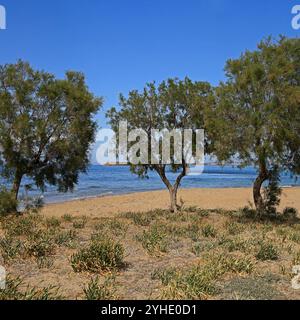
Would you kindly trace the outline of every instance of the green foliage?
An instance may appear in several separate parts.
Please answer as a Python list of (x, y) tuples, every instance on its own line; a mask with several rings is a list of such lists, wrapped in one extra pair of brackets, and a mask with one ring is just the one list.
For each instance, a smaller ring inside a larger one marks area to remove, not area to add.
[(1, 221), (1, 224), (3, 228), (9, 236), (13, 237), (20, 236), (29, 236), (33, 234), (38, 225), (38, 221), (40, 218), (39, 216), (30, 214), (24, 214), (19, 216), (11, 217), (7, 218)]
[(149, 254), (153, 255), (158, 254), (162, 252), (166, 252), (167, 250), (168, 244), (167, 235), (164, 229), (157, 225), (156, 225), (149, 227), (151, 228), (147, 231), (142, 231), (144, 232), (140, 235), (136, 236), (137, 240), (142, 243), (143, 248), (147, 250)]
[(87, 218), (85, 217), (83, 217), (79, 219), (74, 221), (73, 223), (73, 227), (76, 229), (84, 229), (86, 225), (87, 221)]
[(12, 213), (15, 213), (17, 210), (18, 203), (14, 196), (11, 192), (6, 190), (5, 188), (1, 187), (0, 190), (0, 217), (3, 216), (5, 216)]
[[(205, 82), (194, 82), (187, 78), (181, 81), (177, 79), (169, 79), (157, 85), (154, 83), (148, 83), (142, 92), (135, 90), (130, 91), (127, 98), (121, 94), (118, 109), (114, 108), (108, 111), (107, 116), (113, 129), (117, 132), (119, 128), (120, 121), (127, 121), (129, 130), (140, 128), (144, 130), (147, 134), (148, 142), (155, 140), (150, 131), (155, 130), (160, 131), (166, 129), (171, 132), (174, 129), (193, 129), (195, 134), (195, 129), (203, 128), (203, 111), (204, 107), (207, 103), (208, 97), (211, 91), (211, 86)], [(187, 170), (187, 165), (184, 159), (181, 164), (177, 164), (175, 160), (176, 151), (181, 145), (176, 145), (173, 140), (170, 146), (170, 158), (171, 162), (170, 166), (173, 172), (181, 171), (173, 185), (171, 184), (166, 172), (166, 163), (162, 161), (163, 155), (161, 149), (156, 156), (157, 160), (155, 165), (152, 160), (151, 151), (146, 155), (139, 154), (140, 159), (139, 163), (131, 164), (131, 171), (135, 174), (142, 178), (148, 178), (148, 171), (156, 171), (159, 176), (171, 194), (171, 210), (176, 212), (178, 207), (177, 200), (177, 193), (181, 180), (186, 176)], [(128, 148), (137, 147), (136, 141), (129, 144)], [(134, 153), (138, 156), (138, 150)]]
[(8, 274), (6, 281), (6, 286), (4, 290), (0, 290), (0, 301), (3, 300), (62, 300), (63, 298), (59, 293), (59, 288), (54, 286), (50, 286), (43, 288), (30, 287), (28, 286), (24, 288), (23, 280), (19, 278), (15, 278)]
[[(269, 38), (259, 44), (258, 49), (252, 52), (246, 51), (237, 59), (228, 61), (225, 68), (227, 79), (226, 83), (221, 83), (215, 92), (215, 100), (207, 109), (206, 116), (210, 147), (220, 162), (227, 161), (238, 161), (240, 166), (254, 165), (258, 170), (258, 176), (254, 186), (254, 200), (257, 209), (261, 210), (264, 204), (260, 192), (263, 183), (269, 179), (269, 171), (276, 167), (279, 171), (288, 170), (297, 175), (300, 171), (300, 114), (299, 110), (300, 62), (300, 39), (280, 38), (278, 42)], [(273, 205), (278, 202), (271, 195)], [(270, 186), (273, 189), (273, 181)]]
[(227, 273), (236, 273), (238, 274), (243, 273), (250, 274), (253, 270), (253, 263), (248, 257), (238, 258), (231, 255), (221, 254), (219, 255), (212, 255), (207, 257), (204, 265), (195, 266), (190, 269), (182, 271), (176, 271), (172, 270), (163, 272), (155, 273), (153, 277), (160, 279), (165, 286), (162, 293), (162, 298), (167, 299), (181, 299), (204, 300), (218, 293), (218, 289), (215, 282), (222, 276)]
[(202, 231), (202, 235), (205, 237), (210, 237), (215, 238), (217, 234), (217, 230), (214, 228), (215, 227), (209, 224), (205, 224), (207, 225), (202, 226), (201, 231)]
[(0, 238), (0, 253), (2, 256), (5, 262), (8, 263), (9, 261), (18, 257), (21, 256), (24, 250), (23, 246), (20, 240), (12, 238), (13, 237), (7, 236), (3, 238)]
[(54, 254), (55, 250), (55, 244), (52, 235), (48, 232), (46, 232), (41, 230), (31, 236), (30, 235), (30, 240), (28, 244), (26, 246), (26, 251), (29, 256), (32, 256), (38, 259), (40, 258), (49, 256)]
[(260, 245), (260, 247), (258, 253), (256, 254), (256, 258), (259, 260), (265, 261), (270, 260), (277, 260), (279, 257), (278, 249), (273, 245), (274, 244), (262, 242)]
[(99, 277), (93, 278), (91, 280), (88, 284), (84, 289), (85, 299), (90, 301), (97, 300), (113, 300), (115, 297), (115, 287), (114, 289), (115, 282), (115, 278), (114, 276), (110, 276), (105, 279), (104, 284), (100, 284), (100, 282)]
[(49, 228), (59, 228), (61, 224), (61, 222), (58, 218), (52, 217), (51, 218), (47, 218), (46, 221), (46, 226)]
[(77, 232), (73, 230), (69, 230), (67, 231), (62, 231), (57, 233), (54, 238), (54, 242), (59, 246), (73, 247), (75, 243), (73, 242), (76, 240), (77, 236)]
[(73, 218), (72, 215), (68, 214), (66, 214), (62, 216), (62, 219), (66, 222), (72, 222)]
[(110, 239), (99, 239), (92, 241), (89, 247), (82, 249), (76, 253), (72, 255), (71, 260), (71, 266), (75, 272), (83, 272), (85, 271), (94, 273), (111, 271), (121, 269), (124, 265), (124, 248), (120, 243), (116, 243)]
[(102, 104), (102, 100), (94, 97), (89, 91), (85, 83), (84, 74), (70, 71), (66, 73), (65, 79), (59, 80), (52, 75), (43, 71), (34, 71), (27, 62), (18, 61), (17, 63), (0, 66), (0, 156), (3, 176), (13, 182), (12, 190), (16, 198), (22, 179), (26, 176), (32, 179), (39, 189), (44, 190), (47, 184), (54, 185), (61, 191), (72, 190), (77, 182), (80, 171), (85, 173), (89, 160), (89, 147), (94, 138), (96, 124), (93, 117)]
[(263, 215), (271, 215), (276, 216), (277, 212), (277, 207), (280, 203), (280, 198), (282, 191), (283, 190), (279, 187), (280, 179), (280, 173), (278, 169), (278, 167), (276, 167), (269, 170), (268, 182), (269, 181), (268, 185), (265, 189), (264, 192), (263, 207), (259, 209), (261, 210), (260, 214)]
[(163, 269), (157, 268), (159, 269), (156, 269), (152, 272), (151, 277), (152, 280), (160, 280), (163, 285), (166, 286), (178, 275), (178, 270), (177, 272), (176, 268), (171, 268)]
[(298, 212), (297, 209), (289, 207), (288, 207), (284, 209), (283, 213), (283, 217), (287, 220), (296, 220), (298, 216)]

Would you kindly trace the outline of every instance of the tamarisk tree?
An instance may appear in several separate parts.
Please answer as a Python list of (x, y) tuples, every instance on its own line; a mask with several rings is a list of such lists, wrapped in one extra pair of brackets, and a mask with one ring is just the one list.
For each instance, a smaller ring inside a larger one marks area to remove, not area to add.
[[(188, 173), (189, 166), (184, 153), (183, 143), (184, 137), (179, 135), (179, 140), (175, 136), (177, 131), (189, 130), (195, 139), (197, 129), (202, 129), (203, 120), (197, 123), (197, 128), (195, 126), (194, 117), (197, 113), (197, 119), (202, 119), (204, 107), (212, 89), (208, 83), (200, 82), (194, 82), (187, 78), (182, 81), (175, 79), (170, 79), (161, 83), (158, 86), (154, 83), (147, 84), (142, 93), (136, 90), (129, 92), (127, 99), (121, 94), (118, 110), (114, 107), (106, 114), (115, 133), (118, 129), (120, 122), (126, 121), (129, 130), (142, 129), (145, 133), (144, 142), (151, 141), (151, 145), (155, 144), (154, 141), (159, 144), (159, 152), (153, 155), (153, 150), (150, 150), (150, 142), (148, 145), (149, 151), (144, 157), (143, 161), (134, 163), (130, 162), (131, 171), (143, 178), (148, 177), (148, 171), (156, 171), (168, 190), (170, 195), (170, 208), (172, 212), (176, 212), (179, 208), (177, 200), (177, 194), (182, 180)], [(164, 144), (165, 140), (161, 142), (160, 137), (158, 132), (162, 133), (162, 137), (167, 132), (165, 138), (170, 140), (169, 132), (172, 135), (170, 144), (164, 150)], [(174, 184), (168, 176), (168, 171), (169, 167), (173, 173), (179, 172)], [(170, 156), (170, 162), (164, 161), (165, 153), (166, 149)], [(129, 136), (129, 147), (134, 145), (135, 142)], [(195, 151), (195, 146), (192, 142), (191, 150)], [(136, 150), (140, 157), (140, 150)]]
[(47, 184), (57, 186), (59, 191), (64, 192), (73, 189), (78, 180), (79, 173), (86, 171), (89, 160), (89, 147), (94, 138), (96, 127), (93, 117), (102, 104), (102, 100), (93, 96), (89, 91), (85, 83), (84, 75), (76, 72), (67, 72), (64, 80), (57, 80), (54, 75), (41, 71), (36, 71), (27, 63), (20, 61), (15, 64), (0, 65), (0, 155), (2, 174), (5, 178), (11, 180), (13, 196), (17, 199), (22, 180), (25, 176), (31, 179), (39, 189), (44, 190)]
[(300, 172), (300, 89), (300, 39), (293, 39), (281, 38), (277, 41), (270, 38), (260, 43), (256, 51), (243, 53), (239, 59), (227, 61), (226, 69), (227, 82), (220, 84), (216, 91), (214, 104), (208, 110), (208, 125), (210, 129), (208, 133), (214, 149), (214, 153), (220, 161), (228, 161), (228, 159), (238, 159), (240, 166), (254, 165), (258, 169), (258, 174), (253, 186), (253, 196), (255, 205), (258, 211), (264, 211), (266, 202), (261, 190), (265, 182), (274, 180), (274, 172), (279, 173), (286, 170), (296, 175)]

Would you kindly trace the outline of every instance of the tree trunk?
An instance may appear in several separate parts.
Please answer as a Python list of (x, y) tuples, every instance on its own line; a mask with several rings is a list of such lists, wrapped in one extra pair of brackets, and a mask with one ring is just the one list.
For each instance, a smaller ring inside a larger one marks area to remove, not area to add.
[(265, 164), (261, 164), (263, 165), (260, 165), (260, 169), (258, 177), (257, 177), (253, 186), (253, 193), (254, 203), (257, 211), (259, 212), (263, 209), (264, 205), (264, 201), (261, 193), (261, 189), (264, 182), (268, 180), (269, 175), (267, 170)]
[(183, 168), (183, 169), (181, 173), (177, 178), (175, 184), (172, 186), (165, 173), (165, 165), (163, 166), (158, 166), (157, 165), (156, 170), (169, 191), (170, 197), (170, 208), (171, 212), (177, 213), (179, 207), (177, 203), (177, 195), (178, 189), (180, 185), (181, 180), (186, 176), (187, 168), (187, 167), (184, 161)]
[(177, 213), (178, 208), (177, 201), (177, 189), (172, 188), (169, 190), (170, 196), (170, 208), (171, 212), (176, 213)]
[(22, 175), (21, 173), (17, 171), (15, 175), (15, 178), (13, 183), (12, 190), (11, 190), (14, 195), (16, 200), (18, 199), (18, 196), (21, 183), (23, 177), (23, 173)]

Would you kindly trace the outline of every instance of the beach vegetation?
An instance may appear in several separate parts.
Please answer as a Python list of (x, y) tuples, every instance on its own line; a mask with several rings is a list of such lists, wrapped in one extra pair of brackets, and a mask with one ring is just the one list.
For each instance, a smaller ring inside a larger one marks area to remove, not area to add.
[(5, 188), (1, 186), (0, 191), (0, 217), (3, 216), (5, 216), (9, 214), (14, 213), (17, 211), (18, 202), (15, 198), (13, 194)]
[(271, 243), (261, 242), (259, 248), (259, 250), (256, 255), (256, 258), (259, 260), (265, 261), (270, 260), (277, 260), (279, 257), (279, 253), (277, 248)]
[[(153, 136), (153, 129), (157, 132), (162, 132), (167, 129), (169, 133), (176, 129), (181, 130), (188, 129), (192, 130), (192, 134), (196, 134), (196, 130), (203, 127), (203, 113), (204, 107), (207, 103), (212, 87), (206, 82), (194, 82), (187, 78), (183, 80), (173, 79), (169, 79), (157, 85), (154, 83), (150, 83), (145, 86), (144, 90), (140, 92), (136, 90), (130, 91), (127, 98), (123, 95), (120, 96), (119, 105), (119, 109), (113, 108), (106, 113), (110, 124), (116, 133), (119, 129), (120, 121), (126, 121), (129, 130), (142, 129), (147, 136), (144, 138), (148, 141), (158, 140), (156, 136)], [(179, 142), (169, 137), (168, 154), (169, 160), (167, 164), (164, 160), (164, 154), (160, 146), (157, 154), (153, 155), (153, 151), (145, 155), (141, 155), (141, 150), (136, 150), (136, 154), (139, 155), (140, 161), (136, 163), (130, 163), (130, 167), (132, 172), (142, 178), (148, 178), (149, 171), (155, 171), (159, 176), (169, 192), (170, 198), (170, 210), (175, 213), (181, 207), (177, 199), (177, 193), (183, 178), (187, 175), (189, 166), (186, 160), (182, 146), (182, 141)], [(178, 173), (174, 183), (171, 181), (168, 172)], [(193, 119), (197, 113), (197, 126)], [(129, 143), (128, 147), (132, 147), (136, 141)], [(181, 156), (182, 161), (179, 165), (178, 156)], [(148, 147), (144, 150), (148, 151)]]
[(136, 236), (137, 241), (141, 242), (143, 248), (147, 250), (147, 252), (151, 255), (159, 255), (162, 253), (166, 253), (168, 248), (168, 239), (166, 230), (161, 226), (157, 225), (153, 225), (146, 232), (144, 229), (143, 233)]
[(31, 179), (38, 189), (44, 191), (47, 185), (55, 185), (61, 193), (72, 190), (77, 183), (79, 174), (86, 171), (89, 161), (89, 148), (94, 139), (97, 125), (93, 117), (102, 105), (102, 98), (97, 98), (88, 90), (83, 73), (68, 71), (63, 79), (56, 79), (54, 75), (43, 71), (36, 71), (27, 63), (20, 60), (15, 64), (8, 64), (0, 66), (0, 144), (1, 176), (11, 183), (11, 191), (15, 199), (17, 199), (23, 179), (27, 177)]
[[(225, 68), (227, 80), (219, 85), (216, 89), (214, 102), (207, 109), (206, 115), (207, 125), (211, 128), (207, 132), (211, 145), (210, 146), (220, 163), (231, 162), (243, 167), (251, 165), (257, 168), (257, 177), (253, 187), (253, 198), (256, 210), (259, 215), (268, 214), (273, 215), (279, 202), (280, 196), (280, 189), (278, 185), (280, 172), (287, 171), (291, 174), (296, 175), (300, 173), (299, 149), (300, 151), (299, 103), (300, 63), (299, 59), (300, 45), (299, 39), (291, 39), (282, 37), (278, 40), (268, 38), (260, 43), (257, 50), (244, 52), (238, 59), (228, 60)], [(266, 187), (264, 194), (261, 192)]]
[(85, 299), (90, 301), (97, 300), (99, 301), (104, 300), (112, 300), (116, 299), (115, 292), (116, 291), (115, 286), (115, 276), (111, 275), (106, 277), (103, 283), (101, 284), (98, 276), (94, 278), (91, 279), (84, 289), (84, 293)]
[(76, 253), (72, 255), (70, 262), (72, 267), (75, 272), (83, 272), (100, 273), (119, 270), (124, 266), (124, 249), (122, 245), (110, 239), (104, 239), (97, 239), (91, 242), (89, 246), (80, 250)]

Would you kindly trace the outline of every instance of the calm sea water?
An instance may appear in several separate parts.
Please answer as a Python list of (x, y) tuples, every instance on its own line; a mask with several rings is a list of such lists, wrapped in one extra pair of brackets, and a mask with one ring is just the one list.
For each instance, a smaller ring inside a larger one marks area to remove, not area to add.
[[(92, 165), (89, 169), (88, 174), (83, 174), (80, 176), (79, 183), (73, 193), (59, 194), (54, 187), (49, 187), (47, 191), (43, 196), (46, 203), (60, 202), (89, 197), (123, 194), (128, 193), (166, 189), (158, 176), (155, 172), (150, 172), (149, 179), (140, 179), (131, 173), (128, 167), (107, 167)], [(181, 188), (218, 188), (241, 187), (250, 187), (253, 183), (256, 177), (256, 170), (253, 168), (248, 168), (240, 169), (229, 166), (224, 167), (212, 166), (206, 166), (203, 174), (198, 176), (188, 176), (183, 179)], [(300, 181), (290, 177), (288, 174), (283, 174), (281, 178), (281, 186), (300, 186)], [(38, 190), (34, 189), (30, 193), (31, 196), (40, 196), (41, 194)], [(176, 177), (175, 174), (169, 173), (168, 176), (173, 182)], [(26, 185), (30, 182), (24, 178), (22, 186)], [(20, 193), (24, 193), (23, 186)]]

